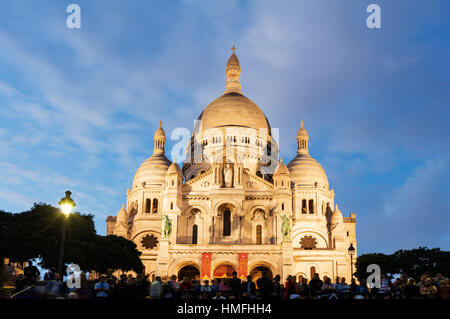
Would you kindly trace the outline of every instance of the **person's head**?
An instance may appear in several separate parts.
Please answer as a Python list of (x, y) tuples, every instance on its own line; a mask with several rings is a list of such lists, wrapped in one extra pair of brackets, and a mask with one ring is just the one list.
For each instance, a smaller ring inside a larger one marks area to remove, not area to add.
[(342, 277), (341, 282), (343, 284), (347, 283), (346, 282), (346, 281), (345, 277)]
[(176, 275), (172, 275), (171, 278), (172, 281), (176, 281), (177, 277)]
[(314, 273), (313, 278), (314, 279), (318, 280), (319, 278), (320, 280), (319, 275), (318, 273)]
[(33, 263), (30, 259), (28, 262), (28, 266), (33, 266)]
[(155, 281), (161, 282), (161, 277), (160, 276), (156, 276), (155, 279)]
[(252, 276), (250, 275), (249, 274), (246, 278), (248, 282), (251, 282), (252, 280)]
[(324, 281), (326, 284), (331, 284), (331, 278), (327, 277), (326, 278), (325, 276)]
[(438, 273), (437, 275), (436, 273), (435, 280), (438, 281), (442, 281), (444, 278), (442, 273)]
[(279, 274), (275, 276), (275, 280), (278, 281), (282, 280), (281, 279), (281, 277)]
[(432, 282), (430, 278), (425, 278), (424, 283), (424, 285), (428, 287), (432, 285)]
[(235, 271), (232, 272), (232, 277), (235, 278), (237, 278), (237, 272)]
[[(297, 279), (298, 278), (294, 275), (293, 277), (292, 275), (292, 281), (294, 281), (294, 283)], [(301, 279), (301, 278), (300, 277), (300, 279)]]
[(126, 281), (127, 279), (127, 275), (126, 274), (122, 274), (121, 276), (120, 274), (120, 278), (122, 281)]
[(209, 286), (209, 280), (204, 280), (204, 286)]
[(352, 284), (356, 284), (356, 279), (354, 278), (352, 278), (351, 281)]
[(106, 276), (105, 275), (101, 275), (100, 278), (100, 280), (103, 284), (106, 280)]
[(56, 268), (54, 267), (53, 267), (49, 270), (53, 273), (57, 272), (56, 271)]
[(340, 278), (338, 275), (336, 278), (336, 283), (339, 283), (340, 282)]
[(402, 283), (406, 283), (408, 279), (407, 275), (405, 274), (404, 274), (400, 276), (400, 279)]
[(408, 282), (410, 285), (414, 285), (415, 284), (415, 280), (412, 278), (410, 278)]
[(308, 281), (307, 278), (303, 278), (302, 281), (303, 284), (306, 285)]
[(292, 276), (290, 275), (288, 275), (286, 279), (287, 283), (288, 282), (292, 281)]
[(262, 276), (263, 278), (267, 278), (268, 274), (267, 270), (263, 270), (262, 272)]
[(366, 279), (365, 278), (361, 278), (363, 279), (359, 279), (361, 280), (359, 281), (361, 286), (365, 286), (366, 284)]
[(67, 295), (68, 299), (79, 299), (79, 298), (78, 294), (74, 292), (71, 292)]

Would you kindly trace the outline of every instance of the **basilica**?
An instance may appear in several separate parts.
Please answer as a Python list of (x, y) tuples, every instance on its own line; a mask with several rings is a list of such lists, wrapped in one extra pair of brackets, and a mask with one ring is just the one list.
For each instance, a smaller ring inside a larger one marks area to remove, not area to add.
[(127, 190), (127, 201), (115, 216), (107, 216), (107, 234), (121, 236), (134, 241), (140, 251), (146, 274), (153, 276), (167, 276), (176, 275), (181, 279), (185, 277), (206, 279), (230, 277), (235, 270), (241, 278), (251, 274), (255, 280), (265, 271), (270, 276), (280, 275), (283, 279), (288, 275), (300, 275), (309, 279), (317, 272), (321, 276), (351, 278), (351, 257), (348, 247), (356, 247), (355, 225), (357, 220), (354, 212), (345, 218), (335, 202), (335, 192), (330, 187), (327, 175), (322, 167), (310, 154), (308, 133), (302, 121), (296, 137), (297, 155), (288, 162), (279, 157), (278, 144), (268, 120), (261, 108), (242, 93), (240, 81), (241, 67), (234, 48), (226, 66), (225, 92), (206, 107), (195, 122), (191, 138), (186, 148), (186, 158), (181, 168), (175, 161), (170, 161), (165, 154), (166, 135), (161, 123), (155, 132), (153, 154), (144, 161), (136, 172), (131, 188)]

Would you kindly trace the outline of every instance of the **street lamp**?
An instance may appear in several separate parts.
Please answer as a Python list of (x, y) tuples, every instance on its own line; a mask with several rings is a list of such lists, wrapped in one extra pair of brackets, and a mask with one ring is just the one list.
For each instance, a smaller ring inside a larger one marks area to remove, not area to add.
[(351, 260), (351, 277), (353, 280), (353, 256), (355, 253), (355, 248), (354, 248), (352, 243), (351, 243), (348, 249), (348, 252), (350, 256)]
[(65, 243), (66, 229), (67, 218), (69, 215), (73, 210), (76, 205), (73, 199), (70, 197), (71, 193), (70, 191), (66, 191), (66, 196), (60, 200), (58, 204), (59, 204), (61, 210), (64, 214), (66, 218), (64, 218), (62, 225), (62, 235), (60, 249), (59, 261), (58, 268), (58, 272), (60, 276), (60, 280), (63, 281), (63, 273), (62, 275), (63, 267), (64, 247)]

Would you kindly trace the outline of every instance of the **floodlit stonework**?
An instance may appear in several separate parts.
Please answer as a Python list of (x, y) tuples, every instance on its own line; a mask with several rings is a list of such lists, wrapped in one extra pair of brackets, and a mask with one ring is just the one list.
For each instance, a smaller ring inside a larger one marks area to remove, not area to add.
[(289, 274), (311, 278), (312, 273), (317, 272), (322, 276), (351, 278), (350, 257), (347, 250), (351, 243), (356, 247), (355, 225), (356, 221), (355, 213), (344, 218), (334, 200), (335, 194), (322, 167), (309, 153), (308, 134), (302, 123), (297, 135), (297, 155), (286, 166), (282, 159), (278, 160), (278, 147), (268, 120), (262, 110), (253, 102), (242, 94), (240, 80), (241, 67), (233, 47), (233, 53), (227, 62), (226, 73), (227, 79), (225, 92), (206, 107), (199, 117), (187, 149), (187, 158), (182, 167), (165, 156), (165, 144), (166, 136), (161, 124), (155, 133), (153, 154), (140, 166), (135, 175), (132, 186), (127, 192), (127, 204), (120, 209), (117, 215), (107, 217), (107, 234), (113, 234), (133, 240), (141, 251), (146, 273), (153, 275), (199, 276), (205, 278), (228, 276), (234, 269), (241, 277), (251, 273), (256, 279), (264, 268), (274, 275), (279, 274), (283, 279)]

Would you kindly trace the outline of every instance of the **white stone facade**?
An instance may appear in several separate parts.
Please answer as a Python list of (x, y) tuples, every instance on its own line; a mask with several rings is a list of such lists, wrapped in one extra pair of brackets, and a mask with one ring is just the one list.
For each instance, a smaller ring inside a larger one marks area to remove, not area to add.
[[(226, 68), (227, 80), (225, 93), (207, 106), (198, 119), (191, 140), (187, 146), (187, 158), (182, 168), (165, 157), (165, 134), (161, 124), (155, 134), (154, 152), (139, 168), (134, 178), (132, 188), (127, 191), (127, 204), (116, 215), (107, 218), (107, 233), (125, 237), (134, 241), (141, 251), (146, 273), (153, 275), (176, 275), (187, 266), (210, 278), (218, 267), (225, 265), (241, 274), (257, 274), (256, 270), (267, 269), (274, 275), (279, 274), (284, 279), (288, 274), (301, 275), (310, 279), (313, 272), (330, 277), (334, 280), (337, 276), (349, 279), (351, 275), (348, 249), (351, 243), (356, 248), (355, 226), (356, 222), (355, 214), (344, 218), (334, 201), (335, 193), (329, 186), (328, 178), (320, 164), (309, 155), (308, 134), (302, 123), (297, 135), (297, 156), (286, 166), (278, 157), (278, 147), (269, 123), (261, 109), (241, 93), (239, 61), (233, 51)], [(162, 238), (162, 217), (168, 215), (172, 223), (172, 231), (169, 238)], [(284, 215), (288, 217), (291, 230), (287, 237), (282, 235), (282, 219)], [(204, 253), (210, 254), (210, 267), (202, 267)], [(240, 262), (239, 255), (246, 260)]]

